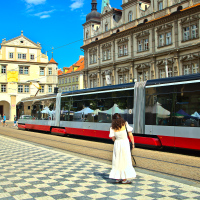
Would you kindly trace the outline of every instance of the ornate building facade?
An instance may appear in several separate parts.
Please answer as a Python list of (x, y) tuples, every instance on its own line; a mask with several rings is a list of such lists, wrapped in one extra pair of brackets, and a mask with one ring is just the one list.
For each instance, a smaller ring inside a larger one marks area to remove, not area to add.
[[(24, 98), (37, 95), (42, 95), (46, 94), (53, 93), (56, 86), (58, 82), (57, 73), (57, 64), (53, 58), (49, 61), (47, 55), (41, 53), (41, 47), (39, 43), (35, 43), (23, 35), (21, 31), (21, 35), (17, 37), (6, 41), (4, 38), (1, 44), (0, 55), (0, 105), (0, 115), (5, 114), (8, 120), (14, 120), (14, 115), (16, 115), (16, 107), (19, 101)], [(40, 91), (38, 93), (38, 82), (41, 87)]]
[(60, 72), (60, 74), (58, 74), (58, 84), (59, 92), (71, 91), (83, 89), (83, 72), (82, 72), (84, 68), (84, 56), (79, 56), (79, 60), (71, 66), (69, 67), (65, 67), (63, 68), (63, 72)]
[(117, 84), (161, 78), (191, 74), (200, 72), (200, 33), (199, 29), (200, 23), (200, 0), (145, 0), (141, 1), (135, 0), (122, 0), (122, 10), (112, 8), (108, 3), (104, 8), (102, 14), (97, 12), (97, 0), (92, 0), (92, 11), (86, 17), (86, 21), (83, 25), (84, 33), (84, 45), (81, 47), (84, 51), (85, 62), (84, 77), (84, 88), (104, 86), (109, 83), (106, 78), (109, 76), (111, 81), (110, 84)]

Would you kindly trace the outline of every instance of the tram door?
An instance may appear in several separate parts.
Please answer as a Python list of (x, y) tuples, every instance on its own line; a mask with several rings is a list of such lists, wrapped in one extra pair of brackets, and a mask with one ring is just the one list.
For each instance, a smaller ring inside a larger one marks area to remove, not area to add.
[(0, 105), (0, 113), (2, 117), (3, 115), (3, 107), (4, 106)]

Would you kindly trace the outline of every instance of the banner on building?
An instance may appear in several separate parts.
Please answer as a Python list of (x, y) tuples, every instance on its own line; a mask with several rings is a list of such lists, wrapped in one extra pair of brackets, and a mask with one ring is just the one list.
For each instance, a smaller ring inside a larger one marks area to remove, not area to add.
[(18, 71), (7, 71), (7, 82), (18, 82)]

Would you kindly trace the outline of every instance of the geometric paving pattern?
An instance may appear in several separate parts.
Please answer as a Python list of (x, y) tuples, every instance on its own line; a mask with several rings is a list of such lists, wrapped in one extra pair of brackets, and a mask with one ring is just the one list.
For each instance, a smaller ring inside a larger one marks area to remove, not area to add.
[(160, 199), (164, 200), (179, 199), (200, 199), (200, 190), (199, 188), (170, 180), (137, 172), (137, 176), (130, 185), (117, 184), (112, 180), (108, 178), (111, 167), (111, 165), (103, 163), (62, 152), (21, 141), (0, 136), (0, 200), (34, 200), (56, 200), (73, 199), (77, 200), (102, 199), (134, 199), (139, 200)]

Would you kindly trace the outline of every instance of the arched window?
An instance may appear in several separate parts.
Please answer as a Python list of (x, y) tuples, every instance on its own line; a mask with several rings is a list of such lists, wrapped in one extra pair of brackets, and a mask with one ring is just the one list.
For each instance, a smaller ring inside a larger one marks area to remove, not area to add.
[(131, 10), (128, 15), (128, 21), (131, 22), (132, 20), (133, 14)]

